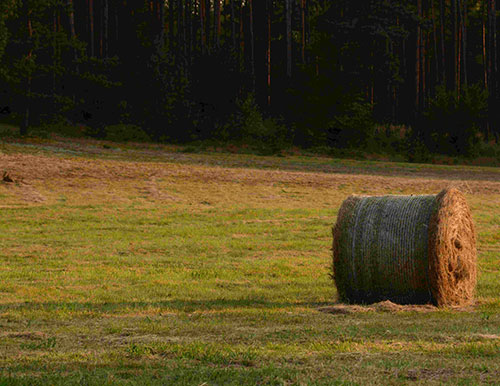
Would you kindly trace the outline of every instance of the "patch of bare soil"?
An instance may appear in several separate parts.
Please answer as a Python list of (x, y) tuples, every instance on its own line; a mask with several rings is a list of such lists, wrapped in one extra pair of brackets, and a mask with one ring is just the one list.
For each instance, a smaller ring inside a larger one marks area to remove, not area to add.
[(2, 333), (0, 336), (6, 337), (9, 338), (19, 338), (33, 340), (38, 340), (42, 339), (46, 337), (46, 334), (41, 332), (30, 332), (27, 331), (23, 332), (10, 332)]
[[(371, 312), (385, 312), (390, 313), (416, 311), (414, 312), (424, 313), (440, 311), (441, 309), (433, 305), (428, 304), (420, 305), (399, 305), (388, 300), (368, 305), (355, 305), (338, 303), (331, 306), (325, 306), (318, 309), (318, 311), (331, 314), (351, 314)], [(472, 306), (460, 307), (451, 307), (450, 310), (466, 312), (472, 312), (475, 308)]]
[(480, 339), (489, 340), (500, 340), (500, 335), (490, 334), (483, 334), (477, 333), (479, 334), (474, 334), (474, 337), (476, 337)]
[(159, 188), (156, 177), (152, 176), (146, 183), (145, 187), (141, 191), (147, 196), (155, 200), (164, 201), (171, 201), (176, 202), (180, 200), (173, 196), (168, 194)]
[(419, 369), (409, 369), (404, 377), (409, 380), (414, 381), (423, 380), (427, 381), (434, 380), (446, 380), (456, 375), (455, 370), (443, 368), (439, 369), (433, 369), (421, 368)]
[(20, 194), (23, 200), (27, 202), (38, 203), (44, 202), (46, 199), (42, 194), (37, 191), (34, 187), (26, 183), (21, 183), (20, 185), (19, 183), (20, 189)]
[[(18, 154), (0, 154), (0, 172), (7, 171), (13, 179), (20, 178), (30, 186), (33, 181), (62, 180), (68, 182), (73, 179), (87, 178), (103, 181), (115, 181), (137, 179), (144, 180), (144, 176), (155, 176), (155, 178), (166, 178), (180, 182), (187, 181), (210, 183), (232, 183), (246, 185), (264, 185), (271, 186), (280, 185), (335, 189), (345, 186), (367, 187), (371, 192), (384, 191), (419, 192), (436, 192), (453, 185), (466, 193), (475, 194), (500, 194), (500, 181), (493, 181), (477, 179), (469, 172), (464, 172), (463, 180), (449, 179), (444, 176), (438, 179), (397, 175), (387, 176), (360, 174), (305, 172), (243, 168), (239, 169), (216, 166), (205, 166), (158, 162), (133, 162), (112, 160), (52, 157), (42, 155)], [(149, 189), (152, 196), (162, 197), (153, 178), (149, 183)]]
[[(466, 377), (472, 375), (463, 369), (439, 368), (432, 369), (426, 368), (416, 368), (412, 369), (395, 371), (395, 375), (410, 381), (415, 381), (426, 385), (430, 381), (442, 383), (449, 383), (451, 379), (455, 378), (457, 379)], [(479, 373), (479, 378), (481, 383), (496, 384), (500, 373), (496, 371), (488, 371)]]

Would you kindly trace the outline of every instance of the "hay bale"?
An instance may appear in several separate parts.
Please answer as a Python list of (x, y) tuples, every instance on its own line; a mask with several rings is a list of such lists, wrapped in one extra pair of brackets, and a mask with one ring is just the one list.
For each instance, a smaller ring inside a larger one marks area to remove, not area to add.
[(371, 303), (387, 300), (402, 304), (419, 304), (432, 303), (438, 306), (464, 305), (472, 302), (476, 281), (476, 261), (475, 232), (470, 210), (462, 193), (451, 187), (436, 195), (406, 196), (350, 196), (342, 203), (333, 232), (333, 276), (341, 301), (352, 303)]

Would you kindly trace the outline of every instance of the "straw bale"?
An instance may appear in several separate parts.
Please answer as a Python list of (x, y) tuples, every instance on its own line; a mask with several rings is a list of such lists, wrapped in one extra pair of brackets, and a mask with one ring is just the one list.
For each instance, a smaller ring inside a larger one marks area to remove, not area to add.
[(476, 282), (476, 237), (470, 210), (462, 193), (454, 188), (449, 188), (436, 195), (388, 196), (350, 196), (342, 203), (333, 232), (333, 276), (341, 301), (366, 304), (388, 300), (401, 304), (421, 304), (432, 303), (438, 306), (453, 306), (469, 304), (473, 299)]

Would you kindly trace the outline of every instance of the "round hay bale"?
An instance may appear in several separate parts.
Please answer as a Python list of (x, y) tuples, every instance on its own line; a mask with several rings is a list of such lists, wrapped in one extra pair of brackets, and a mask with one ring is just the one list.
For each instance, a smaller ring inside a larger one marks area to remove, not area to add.
[(476, 282), (476, 236), (470, 210), (463, 194), (455, 188), (448, 188), (436, 195), (398, 196), (350, 196), (343, 203), (339, 211), (337, 221), (333, 229), (333, 276), (341, 301), (352, 303), (372, 303), (387, 300), (402, 304), (419, 304), (432, 303), (438, 306), (466, 305), (472, 301)]

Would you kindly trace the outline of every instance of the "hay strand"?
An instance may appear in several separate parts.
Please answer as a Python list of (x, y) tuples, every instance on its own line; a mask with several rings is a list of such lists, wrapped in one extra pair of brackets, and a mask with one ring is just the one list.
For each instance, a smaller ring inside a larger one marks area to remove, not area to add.
[(462, 193), (455, 188), (444, 190), (437, 195), (405, 196), (350, 196), (343, 203), (339, 211), (337, 222), (333, 229), (333, 274), (340, 300), (352, 303), (372, 303), (387, 300), (402, 304), (419, 304), (432, 303), (439, 306), (463, 305), (472, 302), (476, 280), (476, 259), (475, 232), (469, 208)]

